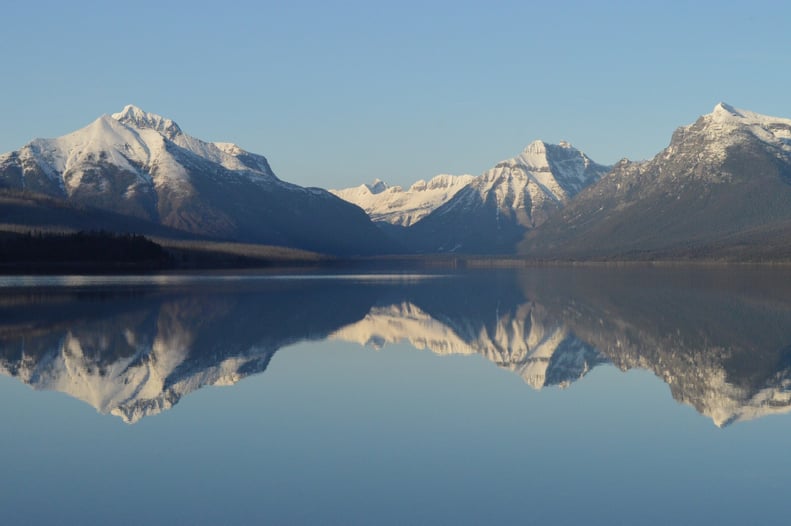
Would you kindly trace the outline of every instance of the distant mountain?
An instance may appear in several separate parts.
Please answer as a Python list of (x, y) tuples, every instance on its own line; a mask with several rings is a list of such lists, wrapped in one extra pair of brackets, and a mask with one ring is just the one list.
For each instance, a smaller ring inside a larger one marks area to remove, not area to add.
[(453, 197), (456, 193), (475, 178), (471, 175), (455, 175), (440, 174), (428, 181), (419, 180), (405, 190), (400, 186), (390, 186), (377, 178), (372, 184), (365, 184), (355, 187), (329, 191), (337, 196), (362, 208), (374, 222), (385, 222), (397, 226), (408, 227), (424, 217)]
[(581, 192), (569, 205), (526, 236), (519, 249), (522, 254), (552, 258), (681, 258), (710, 257), (731, 259), (791, 258), (791, 119), (765, 116), (719, 103), (710, 114), (702, 116), (693, 124), (679, 128), (673, 135), (669, 146), (650, 161), (640, 162), (620, 161), (607, 176)]
[[(359, 209), (321, 189), (300, 187), (277, 179), (264, 156), (248, 152), (233, 144), (205, 142), (185, 134), (175, 122), (130, 105), (112, 116), (104, 115), (83, 129), (55, 139), (36, 139), (20, 149), (0, 156), (0, 189), (52, 197), (66, 202), (65, 207), (99, 209), (187, 233), (211, 238), (286, 246), (334, 254), (367, 254), (388, 251), (388, 245), (383, 235)], [(100, 223), (93, 228), (106, 227)]]
[(603, 176), (610, 168), (595, 163), (587, 155), (565, 142), (555, 145), (536, 140), (516, 157), (503, 161), (474, 179), (444, 204), (413, 225), (407, 235), (408, 244), (419, 252), (498, 253), (514, 253), (516, 244), (527, 231), (543, 223), (551, 213), (561, 208), (580, 191)]

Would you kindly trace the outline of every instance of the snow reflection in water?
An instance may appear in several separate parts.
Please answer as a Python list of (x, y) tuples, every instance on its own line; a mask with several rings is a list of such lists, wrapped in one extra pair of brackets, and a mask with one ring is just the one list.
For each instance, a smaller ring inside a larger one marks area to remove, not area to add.
[(231, 385), (248, 376), (263, 372), (278, 349), (303, 340), (340, 340), (377, 348), (400, 342), (441, 355), (480, 355), (498, 366), (518, 374), (535, 390), (550, 386), (568, 387), (602, 364), (650, 370), (668, 384), (675, 400), (688, 404), (720, 426), (791, 410), (791, 288), (781, 272), (706, 270), (646, 270), (537, 269), (521, 272), (471, 273), (451, 276), (427, 274), (269, 275), (241, 274), (197, 275), (0, 277), (0, 366), (3, 372), (39, 389), (62, 391), (130, 424), (174, 406), (184, 396), (206, 385)]

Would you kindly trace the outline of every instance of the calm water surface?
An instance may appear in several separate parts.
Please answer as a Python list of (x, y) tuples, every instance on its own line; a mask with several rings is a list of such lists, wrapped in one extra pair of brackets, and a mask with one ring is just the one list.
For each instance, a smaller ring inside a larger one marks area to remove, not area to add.
[(522, 272), (484, 272), (446, 275), (290, 276), (229, 275), (197, 276), (0, 278), (0, 466), (0, 506), (4, 524), (762, 524), (785, 522), (791, 509), (787, 495), (791, 477), (791, 274), (777, 270), (536, 269)]

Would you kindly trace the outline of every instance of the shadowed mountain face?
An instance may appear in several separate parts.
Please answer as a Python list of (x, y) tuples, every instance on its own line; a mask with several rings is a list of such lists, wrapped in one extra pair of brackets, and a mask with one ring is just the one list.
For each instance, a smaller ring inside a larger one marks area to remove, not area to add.
[(0, 295), (0, 370), (36, 388), (62, 391), (131, 423), (171, 407), (186, 395), (206, 385), (230, 385), (250, 375), (263, 372), (277, 350), (294, 342), (331, 338), (379, 348), (399, 341), (443, 355), (478, 355), (517, 374), (536, 390), (548, 386), (568, 387), (599, 365), (611, 363), (623, 370), (638, 368), (651, 370), (668, 385), (675, 400), (692, 406), (719, 426), (771, 414), (791, 412), (791, 287), (783, 272), (637, 269), (621, 270), (537, 269), (521, 273), (466, 274), (417, 280), (319, 279), (204, 281), (181, 285), (31, 288), (7, 290)]

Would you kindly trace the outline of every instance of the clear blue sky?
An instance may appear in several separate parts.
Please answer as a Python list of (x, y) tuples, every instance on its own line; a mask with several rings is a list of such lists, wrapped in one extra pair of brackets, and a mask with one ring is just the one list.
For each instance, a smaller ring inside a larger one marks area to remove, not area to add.
[(351, 186), (377, 177), (402, 185), (443, 172), (478, 174), (500, 160), (514, 155), (533, 139), (568, 140), (599, 162), (648, 158), (666, 146), (674, 129), (710, 111), (719, 100), (762, 113), (791, 118), (791, 2), (615, 2), (593, 1), (539, 2), (429, 2), (199, 2), (34, 2), (11, 0), (2, 6), (0, 116), (0, 152), (17, 149), (34, 137), (54, 137), (84, 126), (102, 114), (118, 111), (128, 102), (176, 120), (186, 132), (207, 140), (236, 142), (245, 149), (266, 155), (280, 178), (301, 184), (329, 187)]

